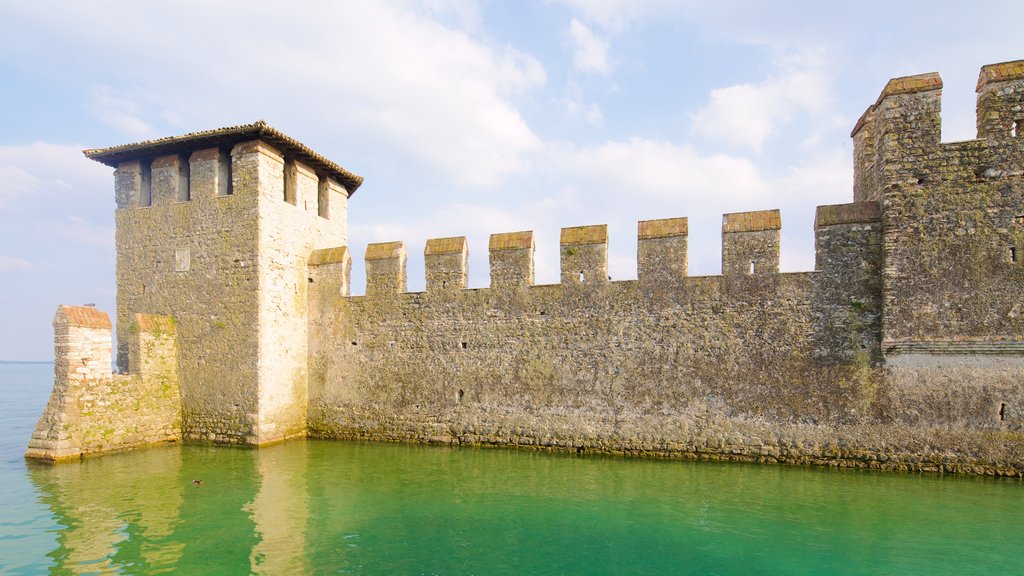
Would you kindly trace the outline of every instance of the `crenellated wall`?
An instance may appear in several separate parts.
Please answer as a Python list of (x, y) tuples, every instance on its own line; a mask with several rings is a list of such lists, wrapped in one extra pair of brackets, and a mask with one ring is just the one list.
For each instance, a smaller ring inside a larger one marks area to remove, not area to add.
[(92, 307), (59, 306), (53, 321), (55, 337), (55, 384), (49, 401), (30, 440), (26, 457), (54, 461), (73, 459), (89, 454), (115, 451), (181, 440), (181, 406), (177, 368), (176, 326), (172, 317), (137, 314), (132, 321), (129, 340), (133, 361), (130, 376), (111, 373), (111, 324), (108, 315)]
[[(856, 181), (873, 183), (870, 194), (862, 193), (864, 199), (880, 200), (883, 204), (884, 250), (883, 292), (884, 304), (884, 341), (888, 355), (911, 349), (978, 351), (979, 347), (1013, 347), (1024, 338), (1024, 320), (1018, 291), (1024, 276), (1024, 133), (1015, 132), (1015, 124), (1024, 121), (1024, 65), (1021, 61), (983, 66), (978, 83), (978, 139), (962, 142), (940, 143), (942, 80), (934, 73), (891, 80), (854, 130)], [(872, 141), (874, 152), (858, 147)]]
[[(722, 223), (722, 275), (689, 277), (686, 217), (638, 222), (636, 281), (612, 281), (608, 275), (608, 230), (604, 224), (561, 229), (559, 284), (534, 285), (534, 232), (494, 233), (489, 241), (490, 287), (467, 289), (469, 247), (465, 237), (429, 239), (424, 248), (426, 290), (407, 292), (407, 251), (404, 242), (371, 243), (366, 250), (366, 296), (351, 296), (346, 201), (362, 180), (262, 123), (89, 152), (89, 156), (117, 167), (118, 364), (146, 383), (149, 341), (123, 329), (140, 313), (174, 316), (181, 395), (181, 435), (185, 440), (259, 444), (293, 436), (509, 445), (654, 455), (1024, 475), (1024, 176), (1024, 61), (983, 66), (978, 84), (978, 140), (941, 142), (941, 78), (935, 73), (892, 79), (853, 129), (854, 203), (817, 207), (814, 272), (779, 273), (781, 217), (778, 209), (725, 214)], [(102, 389), (130, 377), (102, 375), (92, 363), (73, 370), (65, 362), (28, 456), (51, 458), (138, 444), (139, 433), (108, 445), (97, 441), (89, 423), (60, 434), (61, 422), (79, 421), (81, 390)], [(58, 343), (68, 341), (65, 358), (102, 357), (103, 326), (75, 325), (56, 322)], [(155, 334), (146, 316), (138, 316), (144, 334)]]
[[(405, 246), (400, 242), (370, 245), (367, 250), (367, 295), (351, 297), (336, 287), (348, 278), (327, 282), (322, 267), (333, 266), (332, 276), (347, 274), (338, 264), (311, 265), (312, 325), (309, 427), (311, 436), (568, 446), (615, 451), (722, 452), (705, 441), (725, 442), (730, 422), (748, 421), (769, 430), (781, 424), (860, 422), (879, 375), (863, 352), (865, 345), (878, 344), (878, 284), (867, 282), (842, 291), (819, 277), (843, 283), (879, 266), (878, 205), (866, 206), (836, 207), (818, 222), (820, 272), (778, 274), (778, 211), (727, 216), (722, 232), (735, 249), (732, 257), (746, 265), (724, 276), (686, 277), (686, 219), (650, 221), (639, 224), (640, 281), (608, 281), (605, 226), (564, 228), (561, 235), (561, 285), (533, 286), (533, 234), (526, 232), (492, 235), (490, 245), (492, 287), (470, 290), (439, 285), (438, 278), (464, 278), (467, 247), (463, 238), (429, 240), (426, 247), (427, 292), (405, 293)], [(760, 290), (744, 292), (730, 290), (731, 276), (739, 276)], [(745, 455), (761, 455), (759, 446)]]

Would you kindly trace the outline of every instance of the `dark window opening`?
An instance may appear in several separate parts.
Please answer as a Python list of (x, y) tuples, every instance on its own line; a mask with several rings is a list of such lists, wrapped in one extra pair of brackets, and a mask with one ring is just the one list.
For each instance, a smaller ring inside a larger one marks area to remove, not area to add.
[(323, 218), (329, 218), (329, 183), (326, 177), (320, 176), (318, 184), (317, 209), (318, 215)]
[(467, 342), (461, 342), (461, 348), (463, 349), (467, 349), (468, 345), (467, 346)]
[(233, 194), (232, 169), (232, 158), (229, 150), (221, 148), (218, 161), (218, 173), (217, 196), (229, 196)]
[(457, 393), (457, 401), (461, 403), (464, 397), (464, 391), (460, 388)]
[(140, 182), (139, 207), (147, 207), (152, 205), (152, 188), (151, 165), (151, 161), (145, 160), (140, 163)]
[(1011, 262), (1017, 262), (1018, 258), (1017, 257), (1017, 251), (1016, 247), (1010, 247), (1010, 256)]
[(1016, 120), (1013, 125), (1011, 133), (1012, 137), (1016, 138), (1024, 136), (1024, 120)]
[(447, 282), (446, 280), (442, 280), (442, 288), (446, 288), (447, 286)]
[(188, 155), (179, 155), (178, 174), (178, 180), (177, 201), (187, 201), (191, 200), (190, 181), (190, 164)]
[(297, 170), (294, 159), (286, 158), (284, 162), (283, 171), (283, 199), (287, 202), (293, 205), (297, 204)]
[(999, 413), (999, 417), (1000, 421), (1005, 421), (1005, 410), (1006, 406), (1005, 402), (1000, 404)]
[(358, 345), (356, 341), (351, 341), (351, 346), (356, 346)]
[(312, 277), (308, 277), (308, 283), (312, 284), (313, 282), (314, 284), (314, 278)]

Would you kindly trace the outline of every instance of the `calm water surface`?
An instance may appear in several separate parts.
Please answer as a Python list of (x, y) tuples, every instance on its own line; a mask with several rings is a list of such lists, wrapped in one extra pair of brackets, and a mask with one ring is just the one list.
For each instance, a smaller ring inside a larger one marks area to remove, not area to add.
[(1024, 572), (1024, 485), (1020, 481), (790, 467), (681, 462), (544, 454), (525, 451), (299, 441), (259, 450), (189, 447), (153, 449), (56, 466), (28, 465), (21, 456), (50, 391), (53, 365), (0, 364), (0, 574), (180, 573), (185, 574), (743, 574), (1017, 574)]

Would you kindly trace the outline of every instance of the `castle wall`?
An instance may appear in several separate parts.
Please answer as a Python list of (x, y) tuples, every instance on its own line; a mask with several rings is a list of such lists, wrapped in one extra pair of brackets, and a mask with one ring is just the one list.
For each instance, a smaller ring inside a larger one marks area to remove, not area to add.
[[(311, 310), (309, 433), (314, 437), (509, 445), (677, 456), (997, 473), (1011, 472), (1024, 454), (1018, 403), (1021, 385), (1006, 385), (1016, 370), (1015, 359), (959, 361), (952, 357), (942, 366), (885, 365), (882, 350), (882, 215), (878, 201), (819, 207), (816, 219), (816, 272), (778, 274), (778, 211), (727, 215), (722, 224), (728, 275), (704, 277), (684, 276), (686, 227), (680, 218), (640, 224), (641, 280), (612, 282), (595, 274), (606, 264), (604, 227), (563, 228), (561, 247), (563, 284), (532, 286), (532, 234), (498, 234), (491, 239), (492, 287), (454, 290), (430, 280), (424, 293), (404, 293), (405, 248), (400, 242), (374, 245), (367, 249), (368, 296), (352, 297), (338, 287), (348, 282), (344, 261), (310, 266), (319, 277), (310, 296), (319, 304)], [(465, 274), (462, 238), (431, 240), (427, 246), (427, 278)], [(458, 258), (443, 262), (430, 259), (440, 245), (458, 244)]]
[(181, 408), (176, 364), (177, 360), (175, 325), (172, 318), (139, 314), (133, 318), (130, 342), (136, 361), (131, 376), (111, 374), (111, 324), (108, 315), (90, 307), (59, 306), (54, 319), (55, 345), (55, 384), (48, 403), (29, 442), (26, 457), (55, 461), (66, 460), (89, 454), (121, 450), (181, 439)]
[(117, 268), (118, 369), (128, 371), (130, 328), (133, 315), (140, 312), (173, 316), (177, 321), (183, 426), (185, 439), (240, 443), (254, 442), (258, 409), (257, 380), (258, 366), (258, 213), (255, 182), (256, 174), (243, 163), (231, 170), (229, 150), (207, 149), (191, 153), (190, 200), (177, 201), (178, 168), (161, 169), (161, 158), (149, 164), (152, 203), (148, 206), (139, 205), (145, 161), (122, 162), (115, 175), (119, 204), (116, 212)]
[[(820, 272), (792, 274), (762, 272), (759, 291), (731, 292), (728, 276), (690, 277), (681, 276), (686, 228), (678, 219), (640, 226), (647, 281), (610, 281), (595, 274), (606, 266), (604, 227), (581, 227), (562, 230), (563, 284), (544, 286), (503, 281), (485, 289), (449, 290), (429, 281), (426, 293), (403, 293), (405, 248), (399, 243), (373, 245), (367, 250), (368, 296), (352, 297), (319, 279), (312, 286), (318, 305), (310, 311), (317, 337), (311, 344), (309, 433), (313, 436), (570, 446), (601, 450), (729, 453), (737, 437), (726, 432), (742, 422), (761, 430), (757, 445), (753, 437), (738, 440), (745, 455), (779, 457), (778, 435), (794, 426), (855, 424), (869, 421), (880, 376), (865, 348), (877, 350), (879, 285), (863, 279), (880, 266), (878, 211), (856, 205), (820, 225)], [(491, 237), (492, 278), (530, 278), (533, 236), (525, 232)], [(751, 243), (768, 262), (778, 262), (778, 243), (770, 240)], [(428, 263), (427, 277), (439, 272)], [(462, 258), (450, 267), (461, 272)], [(331, 276), (343, 274), (338, 263)], [(506, 257), (518, 250), (520, 260)]]
[[(1024, 474), (1024, 305), (1019, 296), (1024, 269), (1024, 61), (984, 66), (978, 84), (978, 140), (941, 143), (941, 78), (935, 73), (892, 79), (854, 127), (854, 203), (818, 207), (815, 221), (816, 271), (780, 274), (780, 211), (729, 213), (722, 218), (722, 276), (688, 277), (686, 217), (638, 223), (638, 281), (613, 281), (608, 277), (607, 226), (577, 226), (560, 231), (560, 284), (535, 286), (533, 232), (494, 233), (489, 242), (490, 288), (466, 289), (469, 246), (464, 237), (431, 239), (424, 248), (426, 291), (408, 294), (404, 242), (371, 243), (366, 249), (366, 296), (350, 297), (351, 256), (346, 246), (347, 190), (335, 177), (356, 188), (362, 180), (263, 124), (87, 152), (116, 165), (118, 268), (118, 365), (134, 375), (113, 377), (96, 368), (106, 328), (88, 313), (57, 315), (58, 369), (54, 395), (28, 452), (49, 459), (141, 441), (145, 434), (128, 431), (126, 442), (100, 443), (89, 425), (61, 434), (62, 422), (92, 421), (80, 415), (91, 393), (168, 370), (169, 345), (152, 314), (174, 316), (184, 439), (259, 444), (294, 436), (516, 445), (664, 455), (1008, 474)], [(195, 141), (219, 148), (184, 151)]]
[(939, 143), (941, 81), (936, 73), (891, 80), (873, 108), (873, 125), (860, 129), (875, 133), (876, 149), (873, 180), (878, 184), (878, 197), (884, 204), (884, 339), (888, 352), (899, 353), (905, 345), (914, 344), (920, 353), (922, 344), (929, 341), (945, 353), (960, 344), (970, 347), (986, 341), (992, 349), (1024, 337), (1024, 322), (1018, 290), (1024, 278), (1024, 187), (1021, 167), (1024, 163), (1024, 137), (1012, 137), (1014, 118), (1024, 119), (1024, 69), (1003, 70), (1004, 64), (984, 67), (979, 82), (979, 139), (965, 142)]
[(347, 241), (347, 192), (340, 184), (329, 178), (321, 178), (309, 167), (298, 161), (286, 160), (277, 149), (258, 141), (241, 146), (258, 164), (259, 194), (258, 219), (258, 322), (259, 330), (258, 355), (260, 359), (258, 392), (259, 420), (257, 434), (259, 444), (306, 434), (307, 376), (307, 321), (309, 275), (306, 262), (315, 249), (346, 245)]
[(320, 178), (300, 161), (288, 161), (276, 148), (257, 140), (235, 145), (231, 150), (213, 148), (147, 160), (123, 162), (116, 172), (118, 271), (118, 367), (128, 370), (128, 330), (133, 314), (140, 312), (170, 315), (177, 319), (181, 350), (180, 365), (185, 438), (192, 440), (256, 444), (305, 433), (307, 300), (306, 260), (315, 248), (342, 245), (347, 241), (347, 191), (331, 178)]

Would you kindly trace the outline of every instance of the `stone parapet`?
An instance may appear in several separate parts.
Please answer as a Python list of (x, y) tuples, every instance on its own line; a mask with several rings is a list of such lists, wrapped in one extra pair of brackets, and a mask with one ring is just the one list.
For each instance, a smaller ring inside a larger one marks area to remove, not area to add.
[(368, 245), (365, 254), (365, 259), (367, 282), (366, 296), (405, 292), (407, 288), (407, 276), (406, 261), (407, 255), (404, 242), (396, 241), (397, 242), (376, 243)]
[(456, 237), (429, 239), (426, 243), (424, 251), (425, 261), (426, 289), (427, 293), (450, 292), (466, 288), (468, 279), (468, 246), (466, 237)]
[(607, 225), (593, 225), (562, 228), (560, 235), (560, 255), (561, 283), (566, 286), (599, 285), (609, 281), (607, 246), (608, 240)]
[(532, 231), (521, 231), (508, 233), (492, 234), (489, 240), (489, 257), (492, 288), (502, 289), (534, 285), (534, 262), (535, 250), (534, 235)]
[(639, 281), (646, 286), (656, 288), (678, 286), (687, 275), (688, 259), (688, 218), (670, 218), (638, 222), (637, 268)]

